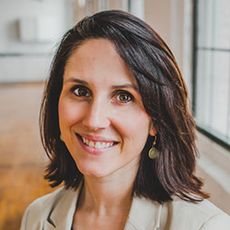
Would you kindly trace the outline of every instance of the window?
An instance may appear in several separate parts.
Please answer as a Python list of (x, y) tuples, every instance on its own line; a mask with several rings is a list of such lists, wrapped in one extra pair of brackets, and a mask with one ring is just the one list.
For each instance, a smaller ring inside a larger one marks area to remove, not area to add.
[(194, 10), (195, 13), (194, 18), (195, 22), (194, 53), (195, 57), (194, 62), (194, 85), (193, 96), (195, 117), (199, 130), (207, 134), (211, 137), (225, 145), (225, 147), (230, 148), (230, 9), (230, 0), (196, 0)]

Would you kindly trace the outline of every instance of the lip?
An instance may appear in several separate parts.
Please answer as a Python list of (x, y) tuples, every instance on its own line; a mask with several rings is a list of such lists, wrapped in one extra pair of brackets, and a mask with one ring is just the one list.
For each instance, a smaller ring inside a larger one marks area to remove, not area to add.
[[(106, 138), (100, 136), (86, 135), (81, 135), (77, 133), (75, 133), (79, 143), (80, 143), (80, 146), (86, 151), (91, 154), (96, 155), (103, 153), (109, 150), (115, 146), (120, 142), (116, 141)], [(86, 145), (83, 141), (83, 138), (85, 138), (90, 141), (97, 142), (109, 143), (113, 143), (113, 145), (108, 147), (102, 148), (97, 148)]]
[(119, 141), (115, 141), (115, 140), (100, 136), (92, 135), (86, 134), (88, 135), (76, 133), (78, 136), (83, 137), (91, 141), (96, 141), (109, 143), (107, 142), (113, 142), (117, 143)]

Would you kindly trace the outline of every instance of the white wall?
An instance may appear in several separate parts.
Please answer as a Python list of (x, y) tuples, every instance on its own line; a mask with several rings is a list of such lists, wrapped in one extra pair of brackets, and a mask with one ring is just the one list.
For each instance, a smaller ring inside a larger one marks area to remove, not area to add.
[[(45, 0), (41, 1), (35, 0), (1, 0), (0, 3), (0, 61), (0, 82), (7, 82), (28, 81), (40, 80), (44, 79), (44, 75), (47, 71), (50, 62), (51, 54), (53, 53), (55, 44), (65, 29), (66, 21), (66, 9), (65, 0)], [(25, 19), (25, 23), (33, 24), (30, 28), (26, 26), (24, 35), (33, 35), (34, 39), (27, 41), (20, 41), (20, 34), (19, 23), (20, 19)]]
[(183, 47), (183, 41), (184, 33), (183, 35), (184, 15), (184, 0), (145, 0), (145, 19), (160, 35), (166, 42), (170, 47), (175, 55), (180, 66), (182, 67), (183, 61), (182, 57), (183, 53), (182, 51)]
[(145, 0), (145, 21), (152, 26), (155, 31), (163, 38), (170, 48), (174, 54), (176, 58), (178, 64), (183, 74), (188, 87), (190, 93), (192, 88), (191, 83), (191, 78), (192, 58), (191, 54), (192, 50), (192, 23), (191, 19), (192, 15), (192, 7), (191, 0)]
[(145, 0), (145, 21), (152, 26), (155, 31), (158, 32), (161, 37), (170, 45), (171, 45), (170, 33), (171, 31), (170, 22), (171, 18), (170, 14), (170, 1), (172, 0), (160, 0), (162, 1), (156, 0)]

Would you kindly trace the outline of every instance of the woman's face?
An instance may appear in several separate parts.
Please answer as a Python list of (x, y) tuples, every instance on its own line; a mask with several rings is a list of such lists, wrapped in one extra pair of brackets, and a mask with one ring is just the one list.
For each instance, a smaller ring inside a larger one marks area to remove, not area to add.
[(68, 60), (64, 72), (62, 89), (59, 102), (59, 121), (62, 138), (80, 171), (86, 176), (101, 177), (105, 177), (125, 168), (136, 172), (138, 168), (139, 164), (140, 155), (149, 134), (154, 135), (155, 131), (151, 126), (151, 120), (145, 110), (133, 76), (120, 57), (117, 53), (113, 45), (110, 41), (103, 39), (92, 39), (85, 42), (75, 50)]

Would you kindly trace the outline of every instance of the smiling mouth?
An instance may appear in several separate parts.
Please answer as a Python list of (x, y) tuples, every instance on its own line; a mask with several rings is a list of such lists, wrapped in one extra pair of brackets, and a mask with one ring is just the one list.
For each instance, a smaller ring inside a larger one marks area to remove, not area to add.
[(114, 146), (118, 144), (118, 142), (112, 141), (98, 141), (90, 139), (89, 139), (78, 134), (76, 134), (78, 138), (79, 138), (82, 143), (88, 147), (96, 149), (106, 149)]

